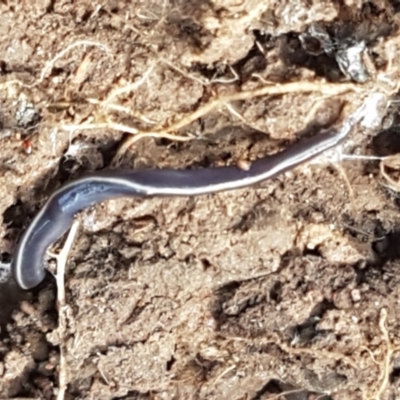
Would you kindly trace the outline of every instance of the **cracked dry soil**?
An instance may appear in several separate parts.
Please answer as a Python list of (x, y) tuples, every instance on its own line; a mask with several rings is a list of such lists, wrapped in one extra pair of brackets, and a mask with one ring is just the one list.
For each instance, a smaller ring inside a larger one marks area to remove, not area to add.
[[(49, 275), (41, 286), (26, 293), (11, 279), (0, 286), (0, 398), (64, 399), (219, 399), (352, 400), (400, 398), (400, 318), (399, 236), (400, 217), (396, 161), (384, 170), (376, 160), (329, 161), (321, 159), (258, 186), (231, 192), (193, 198), (118, 199), (97, 205), (79, 214), (80, 230), (70, 254), (65, 281), (66, 307), (57, 309), (55, 280)], [(279, 151), (294, 141), (340, 124), (370, 93), (381, 93), (396, 101), (399, 77), (398, 1), (257, 1), (253, 0), (97, 1), (40, 0), (35, 2), (0, 1), (0, 248), (4, 260), (13, 253), (17, 239), (51, 192), (76, 176), (106, 167), (147, 168), (196, 168), (234, 164)], [(399, 153), (397, 101), (380, 112), (376, 127), (354, 129), (343, 150), (347, 154), (387, 156)], [(342, 56), (352, 44), (363, 45), (359, 66), (346, 66)]]

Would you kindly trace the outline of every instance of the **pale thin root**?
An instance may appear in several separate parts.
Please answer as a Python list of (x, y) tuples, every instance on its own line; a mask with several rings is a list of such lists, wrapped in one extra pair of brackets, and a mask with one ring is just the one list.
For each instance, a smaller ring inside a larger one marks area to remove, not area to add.
[(29, 85), (22, 82), (18, 80), (14, 80), (3, 83), (0, 84), (0, 90), (3, 86), (6, 87), (10, 86), (14, 84), (27, 88), (34, 88), (44, 80), (47, 73), (53, 67), (56, 62), (64, 56), (67, 52), (76, 47), (81, 46), (94, 46), (99, 48), (105, 52), (110, 55), (111, 53), (110, 49), (105, 45), (101, 43), (95, 41), (87, 40), (80, 40), (75, 42), (68, 46), (57, 54), (54, 58), (48, 61), (42, 70), (38, 80), (34, 83)]
[(51, 258), (57, 259), (56, 258), (58, 257), (58, 253), (55, 252), (50, 249), (46, 251), (46, 255), (50, 257)]
[(233, 365), (231, 366), (226, 369), (220, 374), (216, 377), (213, 383), (215, 386), (217, 383), (220, 379), (231, 371), (237, 368), (236, 365)]
[(132, 135), (136, 135), (138, 134), (138, 130), (135, 128), (122, 124), (117, 123), (110, 121), (111, 122), (107, 122), (108, 128), (118, 131), (120, 131), (132, 134)]
[(158, 123), (157, 122), (148, 118), (146, 116), (132, 112), (132, 110), (128, 107), (123, 106), (116, 104), (107, 104), (99, 100), (88, 98), (90, 99), (85, 99), (87, 100), (89, 104), (98, 105), (100, 105), (105, 108), (115, 111), (121, 112), (131, 116), (140, 120), (148, 124), (154, 125)]
[(239, 80), (239, 75), (231, 65), (228, 65), (229, 69), (230, 69), (233, 76), (233, 78), (213, 78), (210, 83), (219, 83), (226, 84), (235, 82)]
[[(341, 222), (343, 223), (341, 223), (343, 227), (356, 233), (366, 236), (368, 240), (376, 242), (384, 239), (385, 237), (386, 236), (375, 237), (370, 233), (361, 229), (355, 227), (348, 224)], [(364, 349), (367, 350), (367, 348)], [(364, 347), (359, 347), (362, 348)]]
[(56, 280), (58, 292), (57, 298), (60, 306), (65, 305), (65, 270), (67, 262), (68, 256), (70, 252), (79, 228), (79, 221), (75, 220), (71, 227), (64, 245), (59, 254), (55, 256), (57, 263), (57, 267)]
[[(261, 43), (257, 40), (256, 39), (255, 43), (257, 47), (260, 52), (264, 57), (266, 56), (266, 52)], [(252, 74), (253, 76), (258, 74)]]
[[(298, 355), (305, 354), (310, 355), (315, 358), (328, 358), (343, 362), (358, 370), (359, 366), (352, 360), (347, 356), (340, 353), (333, 352), (321, 350), (317, 350), (305, 348), (296, 348), (286, 345), (278, 336), (273, 340), (259, 340), (263, 345), (268, 344), (272, 344), (277, 345), (280, 349), (289, 354), (293, 354)], [(247, 342), (251, 340), (249, 339), (240, 337), (230, 336), (219, 334), (224, 338), (228, 340), (242, 341)]]
[(380, 400), (389, 382), (390, 372), (390, 367), (391, 361), (393, 354), (393, 348), (389, 337), (389, 333), (386, 326), (387, 310), (384, 308), (382, 308), (380, 313), (379, 320), (379, 327), (381, 331), (382, 335), (387, 347), (386, 355), (381, 365), (383, 368), (380, 375), (379, 380), (381, 381), (378, 389), (373, 399)]
[(89, 18), (89, 19), (93, 19), (99, 12), (102, 8), (102, 5), (97, 5), (95, 9), (91, 14)]
[[(336, 163), (332, 163), (332, 165), (337, 171), (341, 176), (345, 183), (349, 191), (349, 195), (352, 208), (353, 212), (356, 212), (355, 194), (352, 186), (348, 178), (347, 174), (341, 165), (337, 165)], [(347, 160), (374, 161), (383, 161), (388, 157), (373, 156), (365, 155), (346, 155), (340, 154), (340, 161)], [(398, 190), (400, 190), (400, 184), (395, 181), (387, 174), (385, 170), (385, 166), (383, 162), (380, 162), (380, 170), (382, 175), (392, 186)], [(354, 230), (356, 228), (350, 228)], [(367, 234), (362, 232), (360, 233)]]
[(291, 390), (285, 391), (279, 394), (275, 395), (271, 396), (273, 397), (269, 397), (265, 400), (277, 400), (281, 398), (283, 396), (290, 394), (299, 393), (305, 390), (306, 389), (295, 389)]
[[(294, 93), (306, 93), (314, 91), (329, 95), (336, 95), (351, 91), (358, 91), (362, 90), (353, 84), (331, 84), (324, 81), (318, 82), (294, 82), (283, 84), (270, 83), (260, 88), (252, 90), (239, 92), (214, 99), (203, 105), (193, 112), (167, 127), (162, 127), (156, 130), (159, 132), (172, 132), (177, 131), (190, 124), (217, 108), (225, 106), (231, 102), (240, 100), (244, 100), (267, 95), (272, 95)], [(118, 157), (130, 147), (133, 138), (128, 138), (117, 152)]]
[(145, 137), (160, 138), (168, 139), (172, 141), (179, 141), (184, 142), (189, 141), (193, 139), (193, 137), (185, 136), (180, 136), (166, 133), (158, 132), (141, 132), (132, 137), (132, 143), (134, 143), (139, 140)]
[(108, 386), (109, 384), (110, 386), (110, 383), (106, 376), (102, 370), (98, 365), (97, 368), (97, 369), (102, 377)]
[(79, 221), (75, 220), (72, 225), (64, 245), (62, 249), (58, 255), (56, 255), (57, 269), (56, 277), (57, 291), (57, 299), (59, 315), (59, 323), (58, 330), (60, 341), (59, 381), (59, 388), (57, 396), (57, 400), (64, 400), (65, 395), (68, 383), (68, 368), (66, 356), (67, 352), (65, 339), (67, 335), (68, 323), (67, 310), (65, 292), (65, 271), (68, 257), (77, 233), (79, 225)]
[(249, 125), (245, 118), (231, 105), (232, 104), (227, 103), (223, 105), (232, 115), (236, 117), (241, 121), (247, 125)]
[(384, 160), (387, 158), (385, 157), (368, 155), (359, 155), (345, 154), (341, 154), (341, 160), (352, 160), (371, 161), (379, 161)]
[(150, 20), (152, 21), (159, 20), (159, 18), (156, 14), (149, 11), (148, 12), (150, 16), (148, 16), (144, 15), (140, 10), (136, 12), (136, 16), (141, 19), (146, 20)]
[(132, 134), (133, 135), (129, 145), (130, 145), (141, 139), (145, 137), (162, 138), (168, 139), (174, 141), (189, 141), (194, 138), (187, 136), (181, 136), (168, 133), (160, 132), (156, 131), (152, 132), (140, 132), (135, 128), (131, 127), (127, 125), (117, 123), (110, 121), (111, 122), (99, 123), (70, 124), (61, 125), (60, 128), (70, 132), (73, 131), (78, 130), (101, 129), (106, 128), (114, 130)]
[(167, 139), (173, 141), (179, 141), (183, 142), (192, 140), (194, 137), (186, 136), (182, 136), (171, 134), (172, 133), (153, 131), (155, 132), (140, 132), (135, 128), (126, 125), (113, 122), (109, 121), (111, 122), (99, 123), (68, 124), (66, 124), (59, 127), (65, 130), (71, 132), (78, 130), (99, 129), (112, 129), (114, 130), (132, 134), (133, 135), (128, 142), (128, 139), (123, 143), (114, 158), (114, 160), (118, 160), (125, 152), (127, 148), (131, 146), (139, 140), (146, 137), (158, 138), (162, 138)]
[(236, 110), (234, 106), (233, 106), (229, 103), (224, 104), (224, 106), (227, 110), (230, 113), (235, 117), (239, 119), (243, 124), (257, 131), (260, 131), (261, 133), (262, 129), (261, 128), (255, 125), (254, 125), (248, 121)]
[(80, 40), (71, 44), (61, 51), (52, 59), (47, 62), (40, 75), (39, 80), (35, 85), (39, 84), (40, 83), (44, 80), (45, 76), (49, 70), (53, 67), (56, 62), (60, 59), (68, 52), (72, 49), (79, 46), (92, 46), (97, 47), (109, 54), (111, 54), (111, 52), (109, 48), (105, 45), (101, 43), (89, 40)]
[(324, 82), (290, 82), (292, 83), (280, 84), (272, 83), (260, 88), (252, 90), (239, 92), (214, 99), (202, 106), (192, 113), (186, 116), (179, 121), (166, 128), (166, 130), (171, 131), (178, 130), (200, 118), (214, 109), (230, 102), (250, 99), (254, 97), (259, 97), (267, 95), (272, 95), (296, 93), (320, 92), (326, 94), (336, 95), (351, 91), (355, 91), (359, 88), (352, 84), (331, 84)]
[(339, 164), (335, 163), (330, 164), (334, 167), (339, 174), (343, 180), (348, 190), (350, 200), (351, 204), (351, 208), (354, 214), (356, 212), (355, 194), (353, 188), (350, 182), (347, 174), (343, 167)]
[(99, 129), (108, 128), (110, 124), (106, 123), (83, 123), (81, 124), (64, 124), (60, 126), (60, 128), (69, 132), (79, 130), (86, 130)]
[(251, 77), (253, 77), (260, 80), (262, 83), (267, 84), (270, 82), (268, 81), (263, 77), (259, 74), (255, 73), (252, 73)]
[(104, 104), (111, 103), (112, 100), (117, 97), (121, 95), (135, 90), (139, 87), (146, 82), (150, 75), (153, 71), (154, 70), (154, 66), (150, 66), (139, 80), (135, 82), (115, 89), (111, 91), (111, 92), (103, 102)]
[(186, 78), (187, 78), (193, 81), (201, 84), (205, 86), (209, 85), (211, 83), (206, 79), (201, 77), (197, 77), (193, 75), (186, 72), (177, 66), (171, 63), (167, 60), (160, 60), (162, 64), (163, 64), (170, 68), (174, 71), (177, 72)]

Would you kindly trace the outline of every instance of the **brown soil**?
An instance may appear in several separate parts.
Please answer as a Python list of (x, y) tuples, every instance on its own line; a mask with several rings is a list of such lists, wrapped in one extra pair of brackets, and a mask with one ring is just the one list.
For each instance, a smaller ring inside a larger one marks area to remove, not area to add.
[[(195, 198), (117, 199), (86, 210), (80, 214), (80, 230), (70, 255), (65, 279), (66, 305), (57, 308), (55, 280), (50, 275), (40, 287), (26, 293), (11, 279), (0, 285), (0, 398), (87, 399), (293, 399), (400, 399), (400, 345), (399, 208), (396, 157), (390, 165), (381, 170), (378, 161), (321, 162), (305, 165), (260, 186)], [(2, 217), (0, 251), (11, 256), (18, 238), (53, 189), (87, 171), (119, 166), (134, 168), (196, 168), (239, 163), (277, 151), (300, 138), (340, 124), (370, 93), (383, 93), (389, 98), (397, 94), (400, 68), (397, 1), (345, 2), (310, 1), (200, 0), (109, 2), (50, 0), (20, 2), (0, 0), (0, 208)], [(355, 129), (346, 144), (345, 153), (384, 155), (399, 153), (397, 102), (378, 113), (379, 126)], [(366, 44), (360, 68), (355, 73), (338, 65), (338, 53), (351, 42)]]

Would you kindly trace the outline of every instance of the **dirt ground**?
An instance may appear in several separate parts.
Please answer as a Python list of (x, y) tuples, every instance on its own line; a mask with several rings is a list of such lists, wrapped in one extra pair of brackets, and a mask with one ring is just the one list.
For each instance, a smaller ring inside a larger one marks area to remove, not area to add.
[[(400, 37), (398, 30), (400, 3), (396, 0), (364, 2), (355, 0), (333, 1), (181, 0), (169, 1), (0, 1), (0, 249), (4, 262), (11, 258), (18, 238), (54, 189), (88, 171), (106, 168), (194, 168), (238, 164), (279, 151), (304, 136), (318, 135), (323, 129), (340, 127), (344, 119), (371, 95), (378, 94), (388, 102), (370, 111), (371, 123), (357, 126), (340, 151), (357, 156), (392, 156), (381, 161), (374, 159), (340, 160), (332, 153), (256, 187), (192, 198), (116, 199), (85, 210), (77, 217), (80, 229), (69, 255), (65, 281), (65, 304), (57, 302), (57, 286), (51, 274), (35, 290), (22, 291), (12, 279), (0, 284), (0, 398), (49, 399), (113, 399), (352, 400), (400, 398), (400, 263), (399, 161), (396, 154), (400, 152), (398, 100), (400, 69)], [(54, 271), (54, 259), (47, 267)]]

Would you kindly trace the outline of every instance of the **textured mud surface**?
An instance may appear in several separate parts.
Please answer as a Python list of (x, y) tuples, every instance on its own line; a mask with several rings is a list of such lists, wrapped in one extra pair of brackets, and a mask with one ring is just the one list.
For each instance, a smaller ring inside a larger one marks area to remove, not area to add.
[[(97, 205), (79, 214), (79, 233), (71, 250), (65, 280), (66, 305), (57, 308), (57, 287), (51, 275), (37, 289), (24, 293), (13, 280), (0, 284), (0, 398), (87, 399), (294, 399), (391, 399), (400, 398), (400, 310), (398, 165), (398, 102), (378, 110), (371, 110), (372, 122), (356, 128), (341, 150), (346, 154), (394, 156), (380, 163), (376, 160), (339, 160), (327, 156), (256, 187), (194, 198), (156, 199), (120, 199)], [(370, 95), (376, 93), (396, 101), (399, 77), (398, 3), (394, 1), (357, 2), (297, 1), (188, 1), (76, 2), (47, 0), (34, 2), (0, 1), (0, 249), (4, 261), (12, 255), (16, 241), (51, 192), (76, 176), (106, 167), (149, 168), (196, 168), (243, 163), (282, 149), (302, 137), (315, 135), (327, 128), (336, 127)]]

